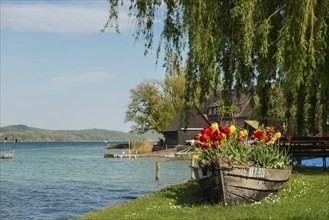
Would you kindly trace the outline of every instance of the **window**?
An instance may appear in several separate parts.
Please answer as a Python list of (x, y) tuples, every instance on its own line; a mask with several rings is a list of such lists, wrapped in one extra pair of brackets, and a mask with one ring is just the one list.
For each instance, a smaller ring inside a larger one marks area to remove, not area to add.
[(217, 114), (217, 113), (216, 109), (217, 111), (216, 107), (209, 107), (208, 110), (208, 115), (213, 115)]
[(214, 107), (213, 110), (213, 114), (217, 114), (217, 108)]

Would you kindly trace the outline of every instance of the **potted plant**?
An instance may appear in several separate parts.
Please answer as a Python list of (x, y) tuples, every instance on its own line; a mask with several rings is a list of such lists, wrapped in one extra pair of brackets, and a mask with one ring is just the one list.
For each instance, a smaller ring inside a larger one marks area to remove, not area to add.
[(194, 170), (202, 169), (205, 176), (196, 175), (200, 184), (204, 187), (204, 192), (212, 196), (206, 199), (214, 201), (224, 200), (225, 204), (244, 203), (250, 203), (258, 201), (270, 194), (274, 194), (286, 184), (290, 177), (291, 173), (291, 167), (288, 152), (280, 149), (280, 144), (281, 132), (275, 132), (273, 127), (269, 127), (265, 129), (261, 129), (254, 131), (249, 140), (247, 130), (239, 127), (231, 126), (219, 126), (216, 122), (211, 125), (204, 128), (199, 134), (195, 135), (195, 146), (198, 150), (198, 168)]

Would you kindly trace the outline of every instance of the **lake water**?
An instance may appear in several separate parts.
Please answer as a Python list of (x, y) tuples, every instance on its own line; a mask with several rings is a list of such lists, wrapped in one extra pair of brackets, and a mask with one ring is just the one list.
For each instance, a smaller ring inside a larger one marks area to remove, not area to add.
[[(104, 159), (105, 142), (54, 142), (56, 143), (16, 143), (15, 159), (0, 160), (1, 173), (0, 178), (0, 219), (66, 219), (70, 217), (83, 215), (93, 210), (100, 209), (127, 201), (142, 195), (149, 194), (169, 185), (174, 185), (190, 179), (189, 162), (158, 158), (116, 159)], [(155, 181), (155, 169), (156, 161), (160, 161), (161, 170), (159, 182)], [(121, 153), (121, 150), (112, 150), (112, 152)]]

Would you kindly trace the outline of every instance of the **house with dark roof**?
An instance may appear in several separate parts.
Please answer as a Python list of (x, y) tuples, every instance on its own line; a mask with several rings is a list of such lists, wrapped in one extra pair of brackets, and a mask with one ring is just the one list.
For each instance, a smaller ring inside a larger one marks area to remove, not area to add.
[[(235, 119), (235, 124), (236, 126), (245, 127), (247, 126), (245, 121), (250, 119), (251, 110), (250, 101), (251, 99), (249, 95), (245, 94), (241, 94), (239, 98), (235, 96), (233, 96), (232, 100), (232, 104), (236, 106), (237, 106), (238, 111), (236, 113), (234, 117)], [(218, 116), (216, 101), (218, 100), (222, 99), (220, 95), (216, 100), (216, 96), (211, 98), (213, 100), (209, 106), (207, 108), (207, 118), (211, 124), (213, 122), (218, 122), (219, 124), (219, 114)], [(222, 125), (231, 125), (232, 123), (232, 118), (227, 112), (223, 117), (222, 121)]]
[(163, 134), (165, 138), (165, 144), (168, 145), (185, 145), (187, 140), (193, 140), (193, 137), (198, 133), (206, 126), (210, 125), (210, 123), (205, 116), (197, 107), (192, 107), (189, 112), (187, 120), (184, 120), (184, 110), (180, 110), (173, 119), (163, 133)]
[[(219, 125), (219, 114), (218, 116), (216, 101), (221, 99), (221, 93), (219, 96), (215, 96), (211, 97), (208, 101), (208, 103), (212, 103), (206, 107), (203, 112), (195, 106), (190, 110), (188, 120), (184, 120), (183, 117), (184, 111), (180, 110), (175, 117), (170, 123), (163, 133), (165, 140), (165, 145), (185, 145), (187, 140), (193, 140), (194, 135), (200, 132), (205, 126), (210, 125), (214, 122), (217, 122)], [(246, 128), (250, 133), (258, 127), (258, 121), (251, 121), (250, 118), (251, 108), (250, 103), (251, 97), (245, 94), (241, 94), (239, 98), (233, 95), (232, 104), (237, 106), (238, 110), (234, 117), (235, 117), (235, 125)], [(222, 120), (222, 125), (232, 125), (232, 118), (229, 114), (225, 114)]]

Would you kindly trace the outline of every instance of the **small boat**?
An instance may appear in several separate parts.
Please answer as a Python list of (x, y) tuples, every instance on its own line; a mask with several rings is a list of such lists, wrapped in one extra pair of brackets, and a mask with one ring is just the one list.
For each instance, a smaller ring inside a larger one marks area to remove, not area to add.
[(1, 154), (1, 159), (12, 159), (14, 156), (14, 154), (8, 153), (3, 153), (5, 154)]
[(200, 176), (200, 172), (196, 171), (196, 176), (203, 190), (203, 195), (205, 199), (211, 202), (215, 202), (224, 201), (225, 205), (242, 204), (257, 202), (270, 195), (274, 195), (287, 184), (291, 174), (291, 169), (275, 169), (236, 165), (230, 165), (225, 163), (221, 164), (218, 162), (214, 169), (205, 176)]
[(5, 142), (4, 140), (3, 146), (1, 146), (0, 158), (3, 159), (10, 159), (14, 158), (15, 145), (17, 142), (17, 138), (11, 148), (11, 150), (9, 146), (8, 148), (8, 150), (6, 146), (7, 138), (6, 136), (5, 138)]
[(220, 169), (220, 173), (219, 171), (222, 187), (222, 194), (224, 202), (229, 205), (237, 203), (252, 203), (257, 202), (266, 197), (270, 195), (274, 195), (287, 184), (290, 178), (291, 174), (291, 169), (275, 169), (255, 167), (243, 166), (231, 166), (231, 167), (223, 165)]

